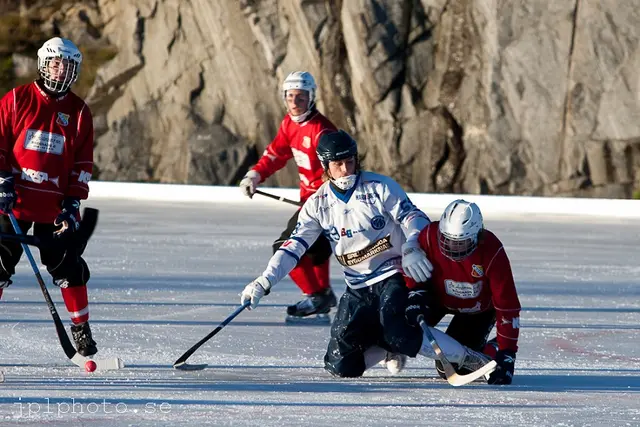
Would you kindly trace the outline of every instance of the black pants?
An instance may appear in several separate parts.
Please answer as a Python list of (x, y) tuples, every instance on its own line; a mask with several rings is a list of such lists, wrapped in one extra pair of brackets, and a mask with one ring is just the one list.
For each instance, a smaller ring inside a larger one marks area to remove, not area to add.
[(445, 308), (431, 305), (429, 311), (425, 319), (427, 324), (433, 327), (437, 325), (446, 314), (453, 314), (453, 317), (445, 333), (455, 339), (462, 344), (476, 351), (482, 351), (487, 341), (489, 334), (495, 325), (496, 317), (495, 309), (491, 309), (480, 313), (452, 313)]
[(422, 331), (407, 324), (404, 313), (407, 301), (408, 292), (402, 274), (397, 274), (366, 288), (355, 290), (348, 288), (341, 298), (331, 329), (331, 336), (325, 357), (325, 369), (335, 376), (346, 377), (360, 377), (365, 371), (364, 351), (373, 346), (377, 345), (389, 351), (415, 357), (421, 346), (422, 340)]
[[(18, 221), (21, 231), (26, 234), (34, 226), (34, 236), (38, 237), (43, 243), (39, 249), (41, 261), (45, 266), (57, 285), (64, 287), (84, 286), (90, 278), (89, 268), (81, 255), (84, 249), (84, 242), (78, 242), (72, 238), (61, 240), (50, 238), (57, 227), (52, 224), (36, 223)], [(9, 280), (15, 273), (15, 268), (23, 254), (23, 250), (19, 242), (0, 239), (0, 280)], [(13, 227), (8, 216), (0, 214), (0, 232), (10, 234), (15, 234)]]
[[(322, 234), (306, 252), (304, 256), (307, 256), (311, 258), (314, 265), (321, 265), (331, 257), (332, 249), (328, 239)], [(273, 252), (275, 253), (286, 240), (288, 240), (291, 234), (296, 227), (300, 210), (297, 210), (293, 216), (288, 221), (286, 229), (283, 231), (278, 239), (273, 242)]]

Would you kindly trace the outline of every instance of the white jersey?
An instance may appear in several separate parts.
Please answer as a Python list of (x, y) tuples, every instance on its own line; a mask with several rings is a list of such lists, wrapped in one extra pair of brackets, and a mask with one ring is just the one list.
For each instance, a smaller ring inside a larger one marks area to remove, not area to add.
[(419, 232), (430, 222), (428, 217), (413, 204), (399, 184), (389, 177), (363, 170), (359, 175), (355, 185), (345, 193), (339, 192), (326, 181), (315, 194), (308, 199), (301, 209), (296, 227), (289, 238), (272, 257), (263, 275), (273, 285), (286, 276), (295, 266), (300, 258), (322, 233), (331, 243), (335, 256), (343, 268), (346, 283), (350, 287), (356, 289), (372, 285), (396, 273), (402, 273), (402, 257), (401, 248), (407, 239), (417, 239)]

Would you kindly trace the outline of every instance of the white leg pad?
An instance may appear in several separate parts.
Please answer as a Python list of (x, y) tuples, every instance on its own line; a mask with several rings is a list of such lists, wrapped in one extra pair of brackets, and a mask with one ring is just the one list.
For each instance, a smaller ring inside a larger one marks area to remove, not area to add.
[(367, 370), (385, 360), (387, 351), (382, 348), (378, 346), (373, 346), (365, 350), (364, 354), (365, 362), (365, 369)]
[[(433, 335), (445, 356), (451, 363), (461, 364), (465, 357), (467, 348), (448, 335), (438, 329), (429, 326), (429, 329)], [(419, 354), (432, 359), (437, 359), (436, 355), (428, 339), (423, 334), (423, 342)]]

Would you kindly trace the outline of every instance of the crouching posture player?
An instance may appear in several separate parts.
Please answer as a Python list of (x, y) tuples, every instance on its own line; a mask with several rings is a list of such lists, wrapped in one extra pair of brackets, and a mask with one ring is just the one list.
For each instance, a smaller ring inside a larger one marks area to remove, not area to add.
[[(87, 289), (86, 284), (89, 279), (89, 268), (81, 256), (87, 242), (80, 242), (76, 235), (79, 224), (80, 200), (88, 198), (89, 186), (93, 164), (93, 126), (91, 113), (84, 101), (69, 90), (78, 77), (82, 56), (77, 47), (69, 40), (56, 37), (49, 40), (38, 50), (38, 69), (40, 77), (34, 82), (13, 89), (0, 100), (0, 224), (0, 232), (13, 234), (14, 230), (7, 214), (13, 212), (24, 234), (33, 226), (35, 235), (43, 244), (40, 248), (41, 260), (53, 278), (54, 283), (61, 288), (63, 298), (73, 324), (71, 330), (79, 354), (89, 357), (98, 351), (88, 323), (89, 315)], [(0, 294), (12, 283), (11, 278), (23, 252), (20, 243), (8, 240), (0, 240)]]
[[(513, 375), (519, 334), (519, 314), (521, 308), (508, 258), (501, 242), (491, 231), (484, 229), (482, 214), (477, 205), (463, 200), (455, 200), (447, 206), (439, 221), (433, 222), (420, 233), (418, 243), (433, 265), (432, 278), (424, 283), (417, 283), (408, 278), (408, 285), (412, 290), (409, 295), (406, 316), (409, 323), (415, 325), (420, 314), (424, 315), (426, 323), (434, 327), (447, 314), (454, 314), (446, 334), (471, 349), (481, 351), (495, 359), (498, 368), (488, 378), (488, 384), (511, 384)], [(495, 324), (497, 329), (497, 337), (487, 342), (488, 335)], [(436, 370), (444, 377), (442, 365), (436, 360)], [(457, 367), (458, 374), (468, 374), (466, 367)]]
[[(331, 242), (335, 256), (342, 266), (347, 287), (339, 302), (331, 330), (331, 336), (325, 356), (325, 369), (335, 376), (346, 377), (359, 377), (368, 368), (385, 361), (390, 373), (398, 372), (404, 363), (404, 355), (415, 357), (422, 347), (422, 331), (408, 326), (405, 317), (408, 293), (402, 268), (426, 280), (430, 277), (431, 265), (422, 251), (415, 250), (403, 259), (402, 248), (409, 241), (409, 248), (417, 248), (417, 235), (429, 222), (428, 217), (413, 205), (399, 184), (388, 177), (360, 170), (356, 143), (344, 130), (325, 134), (320, 139), (316, 153), (322, 162), (328, 180), (303, 206), (296, 226), (290, 237), (273, 256), (263, 274), (245, 287), (241, 295), (241, 303), (251, 302), (251, 307), (255, 308), (261, 298), (296, 265), (297, 261), (320, 235), (324, 234)], [(429, 356), (434, 357), (430, 344), (425, 340)]]

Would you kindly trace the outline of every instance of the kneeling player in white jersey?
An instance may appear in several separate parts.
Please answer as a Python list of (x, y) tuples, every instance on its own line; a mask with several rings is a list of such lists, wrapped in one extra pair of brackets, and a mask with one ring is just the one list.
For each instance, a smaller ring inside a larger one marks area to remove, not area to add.
[[(403, 269), (411, 271), (413, 276), (429, 279), (432, 267), (416, 240), (420, 232), (430, 221), (424, 213), (414, 206), (398, 183), (388, 177), (367, 171), (361, 171), (359, 167), (356, 142), (343, 130), (323, 134), (318, 144), (317, 153), (328, 179), (304, 205), (299, 215), (297, 224), (290, 237), (271, 258), (263, 274), (245, 287), (241, 296), (241, 303), (251, 302), (250, 308), (255, 308), (261, 298), (295, 266), (300, 258), (322, 233), (330, 240), (335, 256), (343, 268), (347, 288), (340, 300), (331, 331), (331, 337), (325, 357), (325, 368), (333, 375), (343, 377), (359, 377), (368, 368), (385, 359), (388, 353), (413, 357), (419, 352), (435, 358), (428, 340), (424, 347), (422, 330), (407, 325), (404, 312), (408, 296)], [(450, 348), (464, 360), (465, 348), (449, 337), (442, 345), (445, 352)], [(403, 257), (403, 249), (410, 252)], [(396, 363), (394, 368), (402, 368)]]

